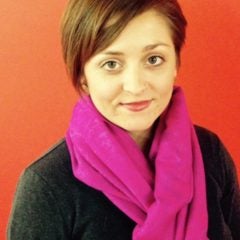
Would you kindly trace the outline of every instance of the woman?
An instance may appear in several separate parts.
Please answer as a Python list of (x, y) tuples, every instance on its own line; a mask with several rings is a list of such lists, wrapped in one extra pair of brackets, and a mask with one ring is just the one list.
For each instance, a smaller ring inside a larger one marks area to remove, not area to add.
[(82, 96), (75, 108), (65, 140), (61, 141), (45, 155), (26, 169), (19, 182), (8, 230), (8, 239), (56, 239), (151, 240), (240, 239), (240, 195), (235, 168), (231, 158), (217, 136), (208, 130), (193, 125), (188, 115), (182, 89), (174, 84), (180, 62), (180, 52), (185, 39), (186, 21), (177, 2), (173, 0), (70, 0), (63, 18), (62, 29), (62, 43), (65, 62), (74, 85)]

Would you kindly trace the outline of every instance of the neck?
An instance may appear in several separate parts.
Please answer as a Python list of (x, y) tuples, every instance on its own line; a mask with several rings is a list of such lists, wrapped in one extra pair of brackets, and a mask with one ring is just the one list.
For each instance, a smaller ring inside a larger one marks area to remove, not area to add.
[(146, 150), (147, 143), (149, 142), (151, 135), (151, 128), (143, 131), (135, 131), (129, 132), (129, 133), (132, 138), (137, 144), (143, 152)]

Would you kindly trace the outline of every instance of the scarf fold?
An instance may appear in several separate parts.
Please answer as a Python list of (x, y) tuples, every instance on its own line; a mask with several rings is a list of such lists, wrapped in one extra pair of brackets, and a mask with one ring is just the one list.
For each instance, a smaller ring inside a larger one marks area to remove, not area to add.
[[(203, 162), (199, 145), (195, 131), (188, 114), (183, 93), (180, 87), (175, 87), (170, 103), (157, 124), (148, 157), (146, 158), (138, 146), (126, 131), (106, 120), (96, 109), (92, 102), (90, 97), (84, 97), (76, 104), (66, 137), (67, 144), (71, 158), (73, 173), (75, 177), (89, 186), (102, 192), (122, 211), (136, 223), (132, 236), (132, 240), (206, 240), (208, 223), (206, 200), (205, 177)], [(150, 162), (154, 167), (154, 172), (150, 166)]]

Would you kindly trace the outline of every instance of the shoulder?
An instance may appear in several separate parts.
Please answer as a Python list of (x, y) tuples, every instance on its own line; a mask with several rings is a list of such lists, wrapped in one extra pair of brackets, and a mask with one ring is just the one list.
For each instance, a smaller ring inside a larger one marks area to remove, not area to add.
[[(65, 140), (62, 140), (29, 166), (24, 172), (19, 182), (8, 231), (10, 235), (19, 237), (14, 239), (26, 239), (18, 236), (32, 236), (37, 237), (27, 239), (37, 239), (40, 235), (42, 239), (78, 239), (89, 236), (95, 237), (105, 233), (105, 229), (111, 229), (105, 226), (109, 226), (113, 229), (106, 234), (112, 235), (115, 231), (119, 232), (119, 226), (125, 226), (127, 230), (132, 227), (131, 221), (101, 192), (88, 186), (74, 177), (72, 170), (69, 152)], [(119, 234), (129, 235), (130, 231), (122, 232)], [(60, 237), (65, 236), (65, 238)]]
[(38, 175), (41, 179), (47, 181), (51, 180), (52, 181), (59, 176), (63, 177), (61, 176), (69, 177), (72, 175), (70, 161), (70, 156), (64, 139), (62, 139), (54, 145), (37, 159), (30, 165), (25, 169), (24, 174), (30, 174), (28, 175), (34, 174)]
[(224, 144), (218, 135), (210, 130), (200, 126), (194, 125), (195, 129), (198, 139), (199, 143), (203, 156), (203, 157), (209, 155), (215, 155), (215, 156), (220, 158), (220, 159), (225, 161), (225, 164), (229, 164), (232, 165), (233, 163), (232, 157), (231, 156)]
[[(65, 140), (62, 140), (56, 144), (42, 156), (35, 161), (25, 169), (19, 180), (15, 195), (8, 227), (8, 235), (13, 239), (26, 239), (25, 236), (30, 237), (27, 239), (37, 239), (40, 235), (44, 239), (70, 239), (70, 236), (76, 232), (81, 224), (87, 221), (87, 217), (91, 211), (92, 206), (94, 206), (93, 201), (98, 198), (102, 198), (99, 192), (89, 187), (75, 178), (72, 172), (70, 157)], [(87, 204), (89, 205), (88, 209), (83, 207)]]
[(82, 191), (89, 189), (85, 184), (77, 180), (73, 175), (71, 163), (70, 156), (67, 145), (64, 138), (62, 139), (52, 146), (52, 147), (25, 169), (20, 179), (20, 184), (24, 184), (28, 187), (34, 190), (35, 186), (39, 192), (39, 185), (46, 185), (45, 191), (49, 190), (59, 197), (62, 195), (66, 196), (67, 193), (71, 193), (68, 198), (64, 197), (64, 199), (68, 199), (71, 195), (73, 197), (78, 194)]
[(195, 128), (202, 154), (205, 172), (207, 196), (209, 219), (209, 226), (208, 233), (210, 238), (223, 239), (239, 239), (240, 234), (239, 230), (240, 216), (240, 194), (236, 169), (234, 162), (227, 150), (217, 135), (213, 132), (199, 126), (195, 126)]
[(200, 126), (195, 126), (195, 129), (196, 133), (199, 143), (204, 163), (205, 167), (205, 170), (212, 170), (216, 169), (216, 166), (220, 167), (220, 165), (223, 159), (219, 157), (220, 149), (224, 147), (220, 140), (218, 136), (213, 132), (207, 129)]
[(27, 189), (33, 193), (32, 195), (38, 196), (45, 200), (47, 194), (56, 200), (56, 202), (60, 208), (66, 212), (72, 212), (74, 215), (84, 203), (88, 202), (90, 207), (93, 202), (103, 198), (103, 194), (101, 192), (90, 187), (83, 182), (79, 181), (74, 175), (72, 170), (72, 166), (69, 151), (65, 139), (62, 139), (57, 143), (53, 146), (45, 153), (30, 165), (26, 168), (19, 181), (20, 189)]
[[(225, 147), (220, 139), (217, 134), (203, 127), (195, 125), (195, 129), (196, 133), (199, 143), (203, 157), (203, 160), (214, 158), (215, 159), (211, 159), (214, 160), (218, 161), (223, 160), (221, 154), (222, 152), (226, 152), (227, 154), (227, 151)], [(218, 158), (221, 157), (221, 159)]]
[(236, 181), (236, 170), (234, 162), (231, 156), (222, 142), (218, 135), (211, 131), (205, 128), (199, 126), (195, 126), (195, 130), (197, 135), (201, 151), (203, 159), (206, 177), (209, 182), (209, 178), (216, 183), (220, 187), (223, 191), (229, 183), (229, 181)]
[[(51, 202), (52, 207), (54, 205), (60, 209), (73, 208), (74, 204), (73, 203), (78, 197), (79, 193), (79, 189), (86, 187), (73, 177), (71, 165), (70, 156), (64, 139), (57, 143), (46, 152), (27, 167), (23, 172), (19, 180), (16, 193), (16, 199), (19, 200), (15, 203), (23, 202), (24, 203), (27, 197), (29, 200), (34, 206), (36, 201), (38, 203), (42, 202), (42, 206), (46, 206), (46, 202), (47, 203)], [(34, 201), (36, 197), (38, 200)], [(68, 204), (71, 202), (73, 204)]]
[(206, 150), (203, 148), (210, 147), (214, 147), (215, 145), (219, 143), (219, 136), (218, 138), (217, 134), (210, 130), (201, 126), (195, 125), (194, 126), (198, 139), (201, 149)]
[[(53, 174), (55, 170), (62, 172), (66, 171), (69, 172), (70, 168), (70, 163), (69, 159), (70, 159), (69, 153), (64, 139), (61, 139), (37, 159), (30, 165), (26, 168), (26, 171), (32, 171), (40, 174), (44, 177), (46, 175)], [(54, 171), (52, 168), (54, 165)]]
[(76, 188), (72, 179), (71, 181), (71, 175), (68, 161), (69, 157), (64, 141), (61, 141), (45, 154), (25, 169), (19, 180), (13, 204), (8, 226), (8, 236), (12, 239), (23, 239), (27, 236), (28, 239), (35, 239), (36, 236), (42, 236), (43, 239), (55, 239), (56, 232), (59, 236), (65, 236), (70, 234), (71, 228), (65, 222), (66, 217), (72, 218), (74, 210), (74, 204), (69, 204), (72, 200), (68, 193), (64, 193), (68, 189), (67, 184), (72, 189)]

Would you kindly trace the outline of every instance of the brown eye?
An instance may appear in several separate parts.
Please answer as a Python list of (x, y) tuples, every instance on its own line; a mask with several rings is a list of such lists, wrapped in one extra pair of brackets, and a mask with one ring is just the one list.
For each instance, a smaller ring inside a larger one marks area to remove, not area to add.
[(112, 69), (116, 68), (117, 64), (116, 62), (112, 61), (111, 61), (107, 63), (107, 66)]
[(160, 65), (163, 61), (163, 59), (159, 56), (152, 56), (148, 58), (148, 64), (153, 65)]
[(110, 71), (113, 70), (117, 70), (120, 66), (120, 64), (118, 62), (114, 61), (108, 61), (103, 64), (103, 68)]

